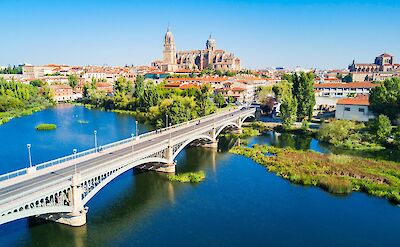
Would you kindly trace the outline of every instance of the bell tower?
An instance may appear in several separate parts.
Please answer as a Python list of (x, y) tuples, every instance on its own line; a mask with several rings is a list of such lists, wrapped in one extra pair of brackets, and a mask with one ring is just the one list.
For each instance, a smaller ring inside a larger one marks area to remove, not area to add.
[(176, 49), (173, 35), (171, 31), (169, 25), (164, 39), (164, 43), (163, 48), (164, 46), (163, 53), (163, 62), (169, 64), (176, 64)]

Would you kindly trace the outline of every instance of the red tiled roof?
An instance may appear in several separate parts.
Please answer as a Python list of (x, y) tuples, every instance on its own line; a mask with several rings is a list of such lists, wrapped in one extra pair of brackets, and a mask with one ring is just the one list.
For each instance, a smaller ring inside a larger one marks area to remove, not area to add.
[(373, 88), (378, 86), (381, 84), (376, 84), (369, 82), (353, 82), (351, 83), (329, 83), (315, 84), (314, 87), (319, 89), (322, 88)]
[(368, 95), (359, 95), (354, 98), (347, 98), (339, 99), (337, 102), (338, 105), (363, 105), (368, 106), (369, 104), (369, 99)]

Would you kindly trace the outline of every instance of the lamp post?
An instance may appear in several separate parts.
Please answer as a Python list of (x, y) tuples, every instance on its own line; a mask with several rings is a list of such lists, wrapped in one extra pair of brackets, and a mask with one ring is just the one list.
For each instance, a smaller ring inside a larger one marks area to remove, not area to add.
[(135, 136), (136, 138), (134, 139), (137, 139), (138, 133), (138, 121), (135, 121)]
[[(73, 157), (75, 160), (76, 157), (77, 149), (73, 149)], [(77, 173), (76, 162), (74, 162), (74, 173), (76, 174)]]
[(27, 144), (28, 153), (29, 163), (29, 167), (32, 167), (31, 150), (30, 152), (31, 144)]
[(94, 130), (94, 138), (95, 152), (97, 152), (97, 130)]
[(132, 155), (134, 151), (134, 135), (135, 134), (131, 133), (132, 143)]
[(168, 115), (166, 113), (166, 127), (170, 126), (168, 124)]

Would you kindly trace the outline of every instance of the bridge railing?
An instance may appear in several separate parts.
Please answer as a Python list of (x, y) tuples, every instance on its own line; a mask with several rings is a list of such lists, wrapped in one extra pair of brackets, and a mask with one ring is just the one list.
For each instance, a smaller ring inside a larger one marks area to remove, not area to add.
[[(56, 165), (85, 156), (91, 154), (95, 153), (100, 150), (104, 150), (121, 145), (128, 143), (132, 141), (136, 138), (140, 139), (173, 129), (183, 126), (193, 124), (205, 119), (212, 119), (218, 117), (222, 113), (229, 112), (232, 110), (237, 110), (236, 106), (235, 108), (226, 109), (222, 112), (214, 113), (214, 114), (198, 118), (185, 122), (171, 126), (151, 131), (151, 132), (144, 133), (136, 137), (132, 137), (128, 138), (115, 142), (100, 146), (96, 149), (94, 148), (87, 150), (74, 154), (69, 155), (53, 160), (48, 161), (34, 166), (35, 170), (40, 170)], [(0, 182), (23, 175), (28, 174), (28, 168), (23, 168), (23, 169), (0, 175)]]

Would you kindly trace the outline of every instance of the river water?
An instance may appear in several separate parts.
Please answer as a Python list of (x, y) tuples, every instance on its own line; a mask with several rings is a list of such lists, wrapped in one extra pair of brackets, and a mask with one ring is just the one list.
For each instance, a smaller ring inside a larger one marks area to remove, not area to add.
[[(204, 170), (207, 178), (202, 183), (193, 185), (169, 182), (164, 175), (153, 172), (138, 173), (128, 171), (101, 190), (89, 203), (88, 221), (84, 227), (74, 228), (50, 222), (46, 223), (23, 219), (0, 226), (0, 246), (11, 246), (398, 246), (400, 227), (400, 208), (392, 205), (383, 199), (372, 197), (362, 193), (354, 193), (345, 197), (334, 196), (317, 188), (294, 185), (268, 172), (250, 159), (226, 152), (234, 140), (221, 139), (219, 152), (201, 148), (187, 148), (178, 157), (177, 172)], [(134, 119), (130, 116), (66, 105), (50, 109), (14, 120), (0, 127), (1, 147), (0, 157), (1, 173), (23, 167), (28, 164), (26, 144), (31, 142), (33, 162), (37, 163), (71, 153), (73, 147), (81, 150), (94, 147), (93, 129), (97, 130), (100, 145), (128, 137), (135, 131)], [(330, 152), (315, 140), (270, 132), (263, 136), (251, 138), (249, 144), (256, 143), (295, 147), (301, 149), (312, 149), (319, 152)], [(42, 122), (58, 124), (57, 130), (48, 132), (38, 132), (33, 127)], [(139, 124), (139, 132), (146, 132), (150, 127)], [(86, 120), (87, 124), (80, 124), (77, 120)]]

